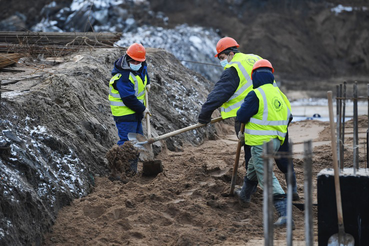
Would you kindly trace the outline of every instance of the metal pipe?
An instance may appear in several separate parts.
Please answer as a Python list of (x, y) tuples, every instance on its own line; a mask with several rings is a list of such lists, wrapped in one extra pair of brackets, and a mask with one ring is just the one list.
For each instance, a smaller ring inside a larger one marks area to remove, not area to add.
[(342, 171), (345, 163), (345, 132), (346, 110), (346, 81), (344, 81), (343, 84), (343, 103), (342, 108), (343, 106), (342, 115), (342, 125), (341, 150), (341, 155), (340, 159), (342, 160), (341, 165), (341, 169)]
[(304, 202), (305, 210), (305, 236), (306, 246), (313, 246), (314, 242), (313, 235), (313, 223), (312, 200), (312, 188), (313, 190), (312, 181), (312, 144), (311, 140), (304, 142), (304, 184), (305, 204)]
[(293, 159), (292, 150), (293, 144), (291, 140), (289, 140), (288, 162), (287, 182), (287, 246), (291, 246), (293, 245), (292, 222), (293, 221), (292, 214), (292, 192), (293, 194), (292, 187), (292, 164), (293, 166), (292, 159)]
[(263, 144), (264, 166), (264, 174), (263, 181), (264, 185), (263, 190), (263, 196), (264, 200), (263, 205), (263, 211), (264, 215), (263, 219), (264, 225), (263, 223), (264, 231), (264, 246), (273, 246), (273, 215), (274, 211), (272, 205), (273, 207), (273, 201), (272, 172), (273, 158), (270, 157), (273, 155), (273, 141), (271, 141)]
[(354, 137), (353, 135), (354, 144), (353, 148), (354, 148), (353, 154), (354, 170), (354, 175), (356, 175), (356, 171), (358, 167), (358, 125), (358, 111), (357, 104), (358, 100), (357, 83), (355, 80), (353, 91), (353, 99), (354, 103), (353, 108), (354, 118), (353, 131)]

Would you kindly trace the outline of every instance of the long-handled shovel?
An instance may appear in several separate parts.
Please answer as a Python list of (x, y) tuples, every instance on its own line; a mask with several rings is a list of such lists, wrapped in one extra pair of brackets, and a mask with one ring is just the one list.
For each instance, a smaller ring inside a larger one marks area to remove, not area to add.
[[(234, 190), (236, 182), (237, 177), (237, 173), (239, 162), (240, 155), (241, 149), (241, 148), (244, 144), (243, 138), (240, 138), (238, 142), (236, 153), (235, 163), (234, 163), (232, 176), (231, 183), (230, 194), (228, 195), (233, 196), (234, 194)], [(245, 124), (246, 123), (242, 123), (241, 126), (240, 131), (242, 136), (244, 134)]]
[(354, 238), (351, 234), (345, 233), (343, 219), (343, 215), (341, 199), (341, 195), (339, 177), (339, 172), (337, 160), (336, 142), (334, 130), (333, 108), (332, 101), (332, 91), (327, 91), (329, 110), (329, 114), (331, 133), (331, 143), (333, 155), (334, 179), (335, 184), (336, 200), (337, 209), (338, 223), (338, 232), (330, 237), (328, 241), (328, 246), (344, 245), (347, 246), (354, 246), (355, 242)]
[[(135, 133), (129, 133), (128, 135), (128, 139), (133, 142), (134, 146), (140, 148), (144, 150), (148, 150), (149, 145), (150, 145), (155, 142), (161, 140), (177, 135), (184, 132), (188, 131), (205, 126), (206, 124), (197, 123), (197, 124), (186, 127), (157, 137), (152, 137), (147, 139), (143, 136), (141, 134)], [(220, 117), (212, 119), (210, 123), (215, 123), (221, 121), (222, 119), (223, 118)]]
[[(152, 145), (148, 146), (148, 153), (142, 152), (141, 153), (143, 161), (143, 175), (148, 176), (155, 176), (159, 173), (163, 171), (163, 168), (161, 160), (154, 160), (154, 155)], [(146, 114), (146, 118), (147, 136), (150, 138), (152, 134), (151, 133), (150, 114)], [(148, 91), (146, 91), (145, 95), (146, 107), (149, 108)]]

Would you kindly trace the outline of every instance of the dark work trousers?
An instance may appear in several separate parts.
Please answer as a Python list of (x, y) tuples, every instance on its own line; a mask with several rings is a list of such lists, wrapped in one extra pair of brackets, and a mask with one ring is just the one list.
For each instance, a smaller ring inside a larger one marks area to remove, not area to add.
[[(279, 170), (285, 174), (287, 174), (288, 168), (288, 164), (289, 162), (287, 158), (277, 158), (279, 159), (275, 159), (275, 161)], [(244, 144), (245, 162), (245, 167), (247, 171), (248, 163), (248, 162), (251, 157), (251, 147), (247, 145)], [(289, 150), (289, 146), (288, 133), (287, 131), (284, 143), (280, 147), (277, 153), (282, 152), (288, 152)], [(237, 137), (240, 130), (241, 123), (239, 121), (235, 120), (235, 130)], [(292, 162), (292, 170), (294, 174), (294, 167)]]

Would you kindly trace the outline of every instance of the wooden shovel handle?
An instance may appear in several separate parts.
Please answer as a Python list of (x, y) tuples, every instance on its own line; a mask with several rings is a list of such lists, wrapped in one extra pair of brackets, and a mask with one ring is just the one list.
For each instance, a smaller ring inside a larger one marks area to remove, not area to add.
[[(237, 176), (237, 172), (239, 164), (239, 160), (241, 151), (241, 148), (244, 144), (245, 143), (240, 140), (238, 142), (236, 153), (235, 163), (234, 163), (232, 176), (231, 183), (230, 195), (233, 195), (236, 182)], [(243, 135), (245, 127), (245, 123), (243, 123), (242, 122), (240, 131)]]
[[(177, 135), (181, 133), (195, 129), (207, 125), (205, 124), (197, 123), (197, 124), (186, 127), (169, 133), (159, 136), (155, 138), (151, 138), (147, 140), (149, 144), (151, 144), (157, 141), (165, 139), (169, 137), (171, 137)], [(214, 123), (218, 122), (222, 120), (222, 117), (217, 117), (219, 118), (212, 119), (210, 123)]]
[(332, 91), (328, 91), (327, 94), (328, 98), (329, 114), (330, 123), (331, 135), (331, 142), (333, 158), (334, 178), (335, 185), (336, 199), (338, 221), (338, 224), (339, 228), (343, 228), (343, 215), (341, 199), (340, 185), (339, 178), (339, 172), (337, 158), (336, 142), (335, 133), (335, 125), (333, 115), (333, 114)]
[[(148, 113), (146, 116), (147, 135), (148, 138), (151, 138), (152, 134), (151, 131), (150, 116)], [(146, 108), (149, 108), (148, 92), (147, 90), (146, 90), (145, 94), (145, 98)]]

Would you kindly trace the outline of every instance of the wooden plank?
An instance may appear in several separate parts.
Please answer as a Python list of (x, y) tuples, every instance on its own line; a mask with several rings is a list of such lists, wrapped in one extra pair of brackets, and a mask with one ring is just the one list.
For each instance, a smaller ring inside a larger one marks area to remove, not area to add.
[(20, 58), (28, 55), (24, 54), (25, 53), (1, 53), (0, 56), (0, 68), (3, 68), (13, 64), (17, 63)]
[(34, 79), (42, 76), (42, 74), (40, 75), (28, 76), (17, 79), (9, 80), (3, 80), (1, 81), (1, 85), (5, 85), (14, 84), (20, 81), (21, 81), (29, 79)]
[(72, 53), (77, 51), (81, 48), (80, 47), (72, 46), (69, 47), (57, 45), (51, 45), (21, 44), (0, 43), (0, 53), (9, 53), (13, 52), (18, 53), (28, 53), (32, 55), (43, 54), (46, 56), (64, 56)]
[(58, 45), (75, 46), (86, 45), (98, 47), (103, 46), (111, 46), (121, 38), (121, 33), (110, 33), (88, 32), (64, 32), (60, 33), (52, 32), (0, 32), (0, 43), (5, 43), (29, 45), (31, 44), (44, 45)]

